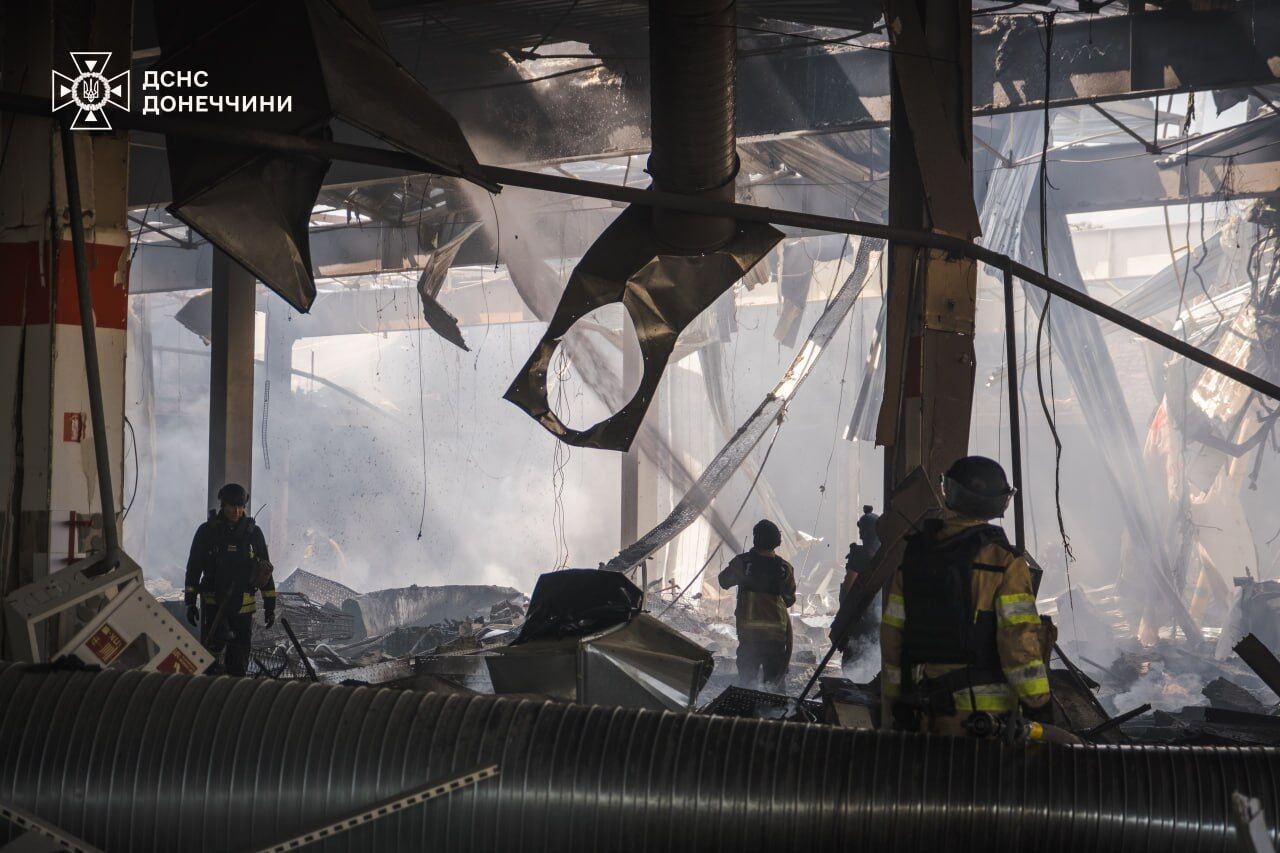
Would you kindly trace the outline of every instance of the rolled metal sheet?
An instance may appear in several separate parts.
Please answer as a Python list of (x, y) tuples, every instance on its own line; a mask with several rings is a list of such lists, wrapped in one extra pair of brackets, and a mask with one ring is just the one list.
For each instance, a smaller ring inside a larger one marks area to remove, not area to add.
[[(997, 742), (855, 731), (821, 726), (476, 696), (454, 696), (306, 683), (124, 672), (42, 672), (16, 664), (0, 668), (0, 802), (26, 810), (107, 851), (228, 851), (269, 843), (453, 772), (491, 763), (501, 766), (501, 776), (316, 844), (316, 850), (581, 851), (906, 850), (933, 851), (1237, 850), (1229, 803), (1233, 791), (1259, 799), (1272, 827), (1280, 811), (1280, 750), (1224, 748), (1005, 746)], [(15, 832), (0, 826), (0, 840)]]

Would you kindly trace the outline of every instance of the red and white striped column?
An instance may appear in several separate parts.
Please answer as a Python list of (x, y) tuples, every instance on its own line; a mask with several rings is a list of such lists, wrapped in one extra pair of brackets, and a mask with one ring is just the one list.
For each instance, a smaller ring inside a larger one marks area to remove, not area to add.
[[(0, 120), (0, 336), (0, 594), (66, 567), (89, 549), (101, 549), (101, 513), (88, 394), (62, 159), (57, 127), (48, 119), (4, 114)], [(129, 236), (127, 226), (128, 134), (76, 132), (75, 137), (107, 435), (116, 507), (121, 507)], [(2, 0), (4, 89), (49, 98), (52, 70), (70, 67), (70, 51), (111, 51), (121, 71), (130, 60), (132, 0), (112, 0), (90, 4)]]

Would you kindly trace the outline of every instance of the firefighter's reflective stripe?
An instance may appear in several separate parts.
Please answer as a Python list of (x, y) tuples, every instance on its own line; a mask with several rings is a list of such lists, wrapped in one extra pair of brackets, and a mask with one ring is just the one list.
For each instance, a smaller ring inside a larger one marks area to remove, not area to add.
[(1035, 699), (1049, 694), (1050, 687), (1046, 669), (1042, 660), (1036, 659), (1025, 665), (1003, 669), (1007, 680), (1021, 698), (1026, 699)]
[(1003, 627), (1020, 624), (1040, 624), (1034, 596), (1029, 594), (999, 595), (995, 601), (995, 606), (998, 627)]
[(888, 597), (888, 601), (883, 616), (883, 622), (894, 627), (901, 628), (905, 626), (905, 603), (902, 596), (892, 594)]
[(953, 696), (957, 711), (962, 712), (980, 711), (997, 712), (1013, 711), (1017, 699), (1005, 684), (983, 684), (955, 691)]
[(197, 587), (193, 586), (186, 586), (184, 592), (188, 594), (194, 594), (198, 592)]
[(881, 680), (882, 697), (898, 697), (901, 693), (902, 676), (900, 668), (891, 664), (882, 663)]
[(276, 589), (271, 589), (269, 590), (264, 590), (262, 593), (264, 599), (273, 599), (277, 597)]

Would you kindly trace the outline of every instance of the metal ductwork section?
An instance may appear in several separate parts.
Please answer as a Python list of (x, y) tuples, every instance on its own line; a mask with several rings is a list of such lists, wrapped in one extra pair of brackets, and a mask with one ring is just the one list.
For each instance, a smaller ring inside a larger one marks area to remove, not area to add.
[[(434, 779), (483, 765), (498, 764), (500, 776), (317, 843), (315, 850), (732, 851), (772, 849), (967, 850), (1236, 850), (1230, 799), (1235, 791), (1258, 799), (1272, 825), (1280, 813), (1280, 749), (1006, 746), (996, 741), (887, 734), (808, 725), (482, 696), (461, 696), (280, 681), (179, 676), (123, 671), (49, 671), (12, 663), (0, 670), (0, 804), (24, 809), (104, 850), (212, 852), (253, 849), (312, 828)], [(14, 828), (0, 825), (0, 840), (15, 836)]]
[[(771, 251), (783, 235), (775, 228), (757, 223), (631, 206), (618, 216), (585, 253), (572, 274), (544, 336), (504, 396), (563, 441), (572, 445), (626, 451), (636, 436), (681, 332)], [(736, 9), (733, 0), (655, 0), (650, 4), (651, 150), (648, 167), (655, 189), (733, 202), (738, 165), (735, 125), (736, 49)], [(593, 310), (620, 302), (631, 316), (644, 362), (638, 390), (615, 414), (584, 430), (569, 428), (549, 406), (547, 380), (555, 350), (573, 325)]]
[[(739, 165), (736, 147), (736, 0), (651, 0), (650, 13), (651, 151), (647, 166), (656, 190), (701, 196), (729, 203), (735, 200), (734, 184)], [(734, 220), (656, 209), (652, 212), (655, 232), (659, 242), (686, 252), (704, 252), (725, 245), (735, 234)]]

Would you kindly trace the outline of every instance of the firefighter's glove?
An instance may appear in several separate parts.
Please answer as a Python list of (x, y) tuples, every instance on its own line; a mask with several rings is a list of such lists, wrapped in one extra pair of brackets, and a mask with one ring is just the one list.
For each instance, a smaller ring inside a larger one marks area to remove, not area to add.
[(187, 608), (187, 619), (190, 624), (194, 626), (199, 624), (200, 618), (199, 609), (194, 605), (189, 605)]
[(270, 628), (274, 625), (276, 617), (274, 608), (268, 608), (265, 610), (264, 619), (265, 627)]

